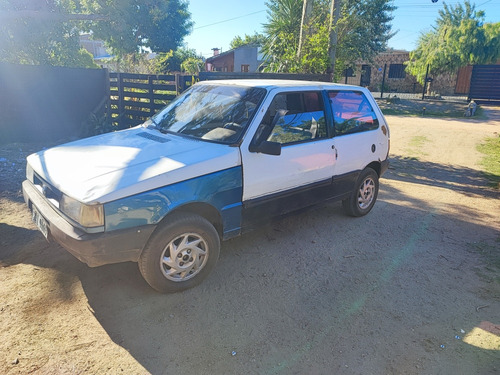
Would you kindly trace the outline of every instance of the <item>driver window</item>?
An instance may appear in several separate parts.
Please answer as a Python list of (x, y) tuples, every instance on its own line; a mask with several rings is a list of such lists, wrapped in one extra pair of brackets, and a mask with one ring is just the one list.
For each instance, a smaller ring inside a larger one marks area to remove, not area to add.
[(327, 134), (325, 118), (321, 96), (319, 92), (304, 92), (300, 93), (283, 93), (276, 95), (269, 107), (258, 130), (259, 138), (273, 142), (277, 142), (283, 145), (299, 143), (321, 138), (326, 138)]

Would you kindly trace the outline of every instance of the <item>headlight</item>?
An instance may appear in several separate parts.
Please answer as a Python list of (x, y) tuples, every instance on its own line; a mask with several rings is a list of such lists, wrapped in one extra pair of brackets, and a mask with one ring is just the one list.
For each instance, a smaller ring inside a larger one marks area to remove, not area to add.
[(103, 206), (98, 204), (94, 205), (87, 205), (65, 195), (62, 195), (61, 199), (59, 203), (59, 209), (65, 214), (74, 220), (81, 225), (85, 227), (98, 227), (104, 225), (104, 215)]

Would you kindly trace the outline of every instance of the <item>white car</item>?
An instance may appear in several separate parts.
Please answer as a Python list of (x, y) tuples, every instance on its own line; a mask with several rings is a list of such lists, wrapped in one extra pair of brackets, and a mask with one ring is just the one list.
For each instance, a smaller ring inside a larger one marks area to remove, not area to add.
[(371, 210), (377, 198), (380, 177), (388, 168), (389, 128), (370, 92), (361, 87), (318, 82), (267, 80), (200, 81), (143, 124), (129, 129), (75, 141), (30, 155), (27, 160), (27, 180), (23, 182), (24, 198), (32, 212), (35, 223), (46, 238), (55, 240), (80, 260), (92, 266), (128, 261), (138, 262), (143, 278), (159, 292), (175, 292), (194, 286), (206, 277), (214, 267), (219, 255), (220, 241), (235, 237), (272, 218), (327, 200), (342, 200), (345, 211), (352, 216), (363, 216)]

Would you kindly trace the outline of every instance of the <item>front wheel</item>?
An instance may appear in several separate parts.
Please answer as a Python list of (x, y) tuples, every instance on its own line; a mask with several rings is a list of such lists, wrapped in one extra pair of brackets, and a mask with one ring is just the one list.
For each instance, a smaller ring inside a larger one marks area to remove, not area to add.
[(356, 217), (363, 216), (369, 213), (374, 205), (378, 195), (379, 185), (379, 181), (377, 173), (372, 168), (367, 168), (362, 171), (356, 183), (355, 188), (349, 197), (342, 201), (344, 210), (348, 215)]
[(177, 213), (166, 219), (165, 223), (160, 224), (149, 240), (139, 260), (139, 268), (142, 275), (148, 284), (156, 290), (162, 293), (178, 292), (198, 285), (211, 271), (216, 265), (220, 250), (220, 242), (218, 234), (213, 225), (201, 216), (185, 213)]

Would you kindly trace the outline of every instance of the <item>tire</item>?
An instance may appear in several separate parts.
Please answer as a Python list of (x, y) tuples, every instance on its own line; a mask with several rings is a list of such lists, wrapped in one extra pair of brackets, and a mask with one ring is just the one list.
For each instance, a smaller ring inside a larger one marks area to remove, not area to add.
[(355, 188), (349, 197), (342, 202), (345, 213), (351, 216), (356, 217), (364, 216), (370, 212), (376, 201), (378, 195), (379, 185), (379, 181), (377, 173), (372, 168), (367, 168), (362, 171), (355, 184)]
[(217, 231), (211, 223), (200, 216), (188, 213), (175, 213), (159, 226), (152, 235), (142, 253), (138, 263), (141, 274), (148, 284), (160, 293), (175, 293), (196, 286), (208, 276), (217, 263), (220, 251), (220, 241)]

